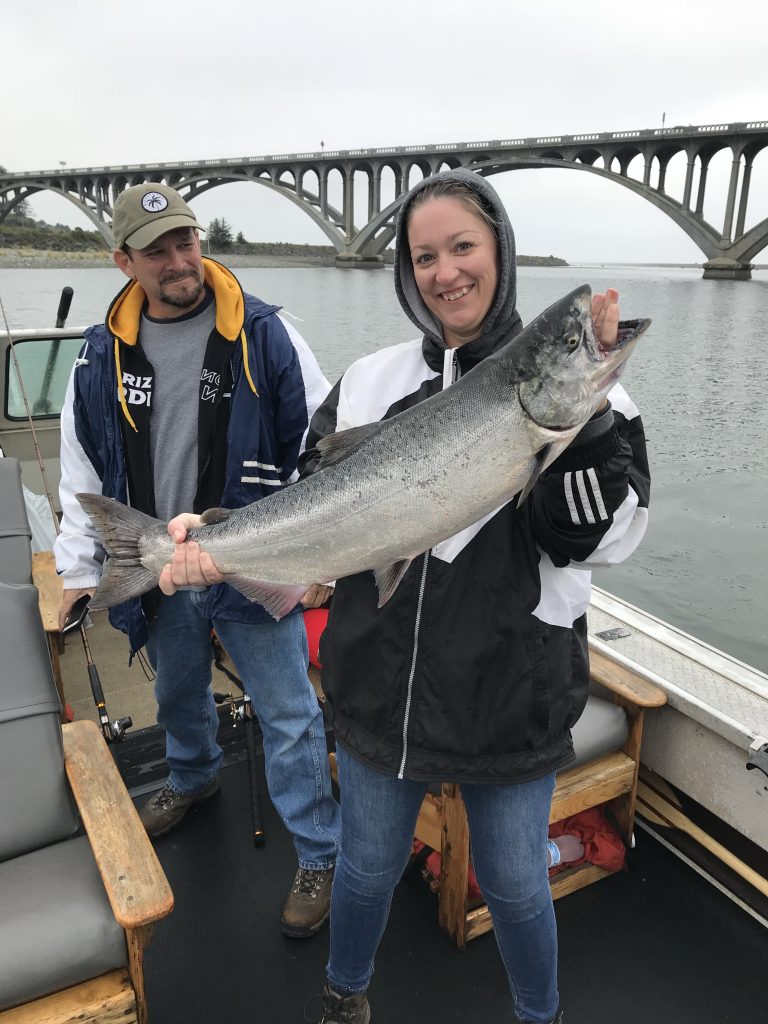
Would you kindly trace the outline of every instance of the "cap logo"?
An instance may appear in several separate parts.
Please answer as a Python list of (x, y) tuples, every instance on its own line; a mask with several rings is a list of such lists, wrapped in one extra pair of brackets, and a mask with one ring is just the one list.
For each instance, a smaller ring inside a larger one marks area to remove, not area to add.
[(142, 207), (148, 212), (153, 213), (162, 212), (168, 205), (168, 200), (160, 193), (156, 191), (150, 191), (143, 196), (141, 202)]

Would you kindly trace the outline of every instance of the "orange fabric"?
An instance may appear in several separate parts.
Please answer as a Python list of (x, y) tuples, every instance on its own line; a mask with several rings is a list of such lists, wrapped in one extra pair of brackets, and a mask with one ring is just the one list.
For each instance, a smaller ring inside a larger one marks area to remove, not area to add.
[(549, 831), (550, 839), (568, 833), (577, 835), (585, 848), (585, 855), (580, 861), (572, 861), (550, 870), (550, 876), (563, 869), (588, 861), (609, 871), (618, 871), (624, 866), (626, 851), (624, 842), (608, 821), (602, 806), (596, 806), (552, 825)]
[[(553, 839), (566, 833), (579, 836), (585, 850), (585, 856), (579, 860), (561, 864), (549, 871), (550, 877), (560, 871), (588, 861), (609, 871), (618, 871), (623, 867), (626, 853), (623, 841), (610, 824), (602, 807), (598, 806), (554, 824), (549, 828), (549, 836)], [(471, 862), (468, 871), (467, 899), (483, 899)], [(439, 880), (441, 873), (441, 855), (439, 851), (433, 851), (426, 859), (426, 866), (432, 876)], [(418, 840), (413, 840), (412, 854), (417, 854), (425, 845)]]
[(328, 609), (322, 608), (317, 609), (309, 609), (304, 611), (304, 619), (308, 642), (310, 663), (318, 669), (323, 669), (319, 659), (319, 646), (320, 638), (326, 626), (328, 615)]

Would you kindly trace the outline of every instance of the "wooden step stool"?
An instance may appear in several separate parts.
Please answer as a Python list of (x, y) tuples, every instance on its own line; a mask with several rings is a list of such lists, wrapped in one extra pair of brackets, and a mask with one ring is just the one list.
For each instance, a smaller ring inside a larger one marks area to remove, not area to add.
[[(609, 691), (615, 703), (624, 708), (629, 724), (629, 734), (622, 748), (572, 769), (558, 773), (551, 807), (550, 825), (595, 806), (607, 803), (624, 840), (629, 844), (633, 833), (644, 712), (645, 708), (662, 706), (667, 700), (664, 691), (599, 652), (590, 651), (591, 680)], [(441, 795), (427, 794), (418, 817), (415, 838), (441, 853), (441, 877), (439, 883), (439, 923), (462, 950), (467, 942), (493, 928), (490, 913), (485, 905), (467, 910), (467, 892), (470, 851), (469, 828), (459, 785), (443, 783)], [(607, 876), (609, 871), (587, 862), (561, 871), (551, 879), (552, 896), (556, 899)]]

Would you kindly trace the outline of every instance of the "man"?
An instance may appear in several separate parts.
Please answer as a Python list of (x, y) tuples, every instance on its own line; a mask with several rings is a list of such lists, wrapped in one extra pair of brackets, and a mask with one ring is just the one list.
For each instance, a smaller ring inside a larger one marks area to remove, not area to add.
[[(111, 303), (105, 323), (90, 328), (70, 381), (62, 417), (61, 478), (62, 529), (55, 545), (57, 568), (63, 579), (62, 622), (78, 597), (97, 586), (105, 553), (74, 495), (80, 491), (103, 493), (165, 521), (188, 508), (241, 507), (287, 484), (293, 475), (309, 419), (329, 387), (304, 339), (271, 306), (243, 292), (235, 277), (220, 264), (202, 257), (194, 213), (174, 189), (164, 184), (148, 183), (126, 189), (113, 208), (114, 262), (130, 280)], [(145, 644), (155, 671), (159, 723), (165, 728), (169, 781), (140, 811), (149, 835), (159, 836), (179, 823), (190, 806), (215, 794), (223, 755), (216, 739), (218, 720), (210, 684), (212, 626), (237, 668), (262, 726), (268, 788), (273, 802), (292, 834), (300, 865), (282, 914), (284, 934), (298, 938), (314, 934), (327, 918), (339, 832), (339, 808), (332, 795), (322, 715), (307, 675), (307, 642), (300, 606), (280, 622), (226, 584), (186, 590), (169, 597), (156, 590), (110, 609), (110, 622), (129, 635), (131, 656)], [(323, 602), (324, 590), (315, 588), (304, 597), (307, 606)]]

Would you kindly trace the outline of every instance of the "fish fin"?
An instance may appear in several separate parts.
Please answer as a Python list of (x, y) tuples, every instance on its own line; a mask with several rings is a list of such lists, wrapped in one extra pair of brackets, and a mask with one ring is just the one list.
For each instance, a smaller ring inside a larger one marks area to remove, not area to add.
[(379, 594), (378, 608), (380, 608), (391, 598), (411, 563), (412, 558), (404, 558), (386, 566), (375, 569), (374, 574)]
[(200, 518), (200, 525), (210, 525), (220, 523), (226, 521), (231, 515), (233, 510), (219, 507), (216, 507), (207, 509), (203, 512)]
[(159, 577), (157, 573), (143, 566), (139, 544), (149, 530), (164, 527), (160, 521), (103, 495), (76, 493), (77, 500), (90, 519), (109, 557), (105, 561), (101, 581), (89, 605), (92, 610), (104, 609), (145, 593), (157, 585)]
[(517, 501), (517, 507), (521, 506), (544, 470), (548, 468), (570, 444), (574, 435), (571, 433), (567, 440), (550, 442), (542, 447), (535, 456), (533, 469)]
[(278, 584), (256, 580), (251, 577), (234, 574), (226, 574), (225, 581), (249, 599), (262, 605), (277, 621), (290, 612), (299, 602), (308, 589), (307, 585), (295, 585)]
[(330, 434), (318, 441), (316, 446), (321, 455), (321, 459), (317, 469), (322, 469), (336, 464), (344, 459), (370, 436), (379, 431), (381, 424), (377, 421)]

